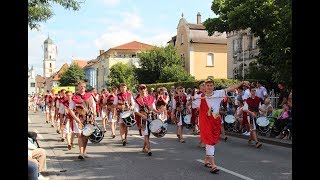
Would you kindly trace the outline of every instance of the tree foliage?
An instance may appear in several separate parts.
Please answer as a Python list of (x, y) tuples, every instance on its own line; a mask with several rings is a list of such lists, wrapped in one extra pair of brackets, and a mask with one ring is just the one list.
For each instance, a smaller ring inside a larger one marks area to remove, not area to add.
[(196, 79), (189, 74), (188, 74), (182, 66), (178, 65), (174, 64), (176, 65), (168, 66), (164, 67), (162, 72), (161, 73), (159, 80), (159, 82), (175, 82), (188, 81), (192, 81)]
[(181, 65), (180, 59), (178, 55), (177, 56), (176, 48), (172, 45), (166, 45), (168, 46), (156, 48), (149, 50), (143, 52), (139, 54), (141, 68), (136, 70), (137, 77), (139, 77), (139, 82), (142, 82), (147, 84), (151, 84), (156, 82), (160, 82), (159, 79), (161, 75), (161, 73), (165, 67), (175, 65)]
[(72, 63), (68, 69), (64, 72), (62, 74), (60, 78), (59, 82), (61, 86), (77, 86), (77, 85), (80, 80), (83, 81), (85, 80), (85, 76), (84, 72), (76, 63)]
[(54, 15), (54, 13), (52, 9), (52, 4), (56, 3), (68, 10), (72, 10), (76, 11), (80, 9), (80, 4), (84, 2), (76, 0), (75, 0), (28, 0), (28, 25), (30, 29), (36, 29), (38, 30), (40, 26), (39, 23), (41, 22), (45, 22), (49, 19)]
[(230, 32), (249, 28), (255, 37), (259, 37), (258, 45), (260, 50), (260, 53), (258, 57), (259, 68), (266, 69), (271, 73), (272, 80), (275, 82), (283, 81), (291, 85), (292, 83), (292, 4), (292, 0), (214, 0), (211, 7), (212, 11), (219, 16), (215, 18), (209, 18), (203, 23), (210, 36), (216, 31), (221, 32)]
[(117, 63), (110, 68), (110, 73), (108, 77), (110, 79), (108, 84), (106, 85), (110, 86), (114, 86), (119, 87), (120, 83), (126, 83), (127, 87), (130, 89), (131, 89), (137, 85), (138, 83), (135, 77), (134, 71), (132, 66), (127, 65), (129, 64)]

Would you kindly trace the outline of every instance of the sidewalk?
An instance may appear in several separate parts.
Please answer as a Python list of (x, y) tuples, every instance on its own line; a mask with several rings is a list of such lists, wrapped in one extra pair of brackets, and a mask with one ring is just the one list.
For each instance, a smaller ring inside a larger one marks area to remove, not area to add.
[[(285, 147), (292, 148), (292, 140), (287, 140), (268, 137), (262, 136), (258, 136), (258, 139), (260, 142), (269, 144), (281, 146)], [(238, 133), (232, 132), (230, 132), (226, 131), (226, 135), (227, 135), (240, 138), (244, 139), (248, 139), (248, 136), (243, 135)]]

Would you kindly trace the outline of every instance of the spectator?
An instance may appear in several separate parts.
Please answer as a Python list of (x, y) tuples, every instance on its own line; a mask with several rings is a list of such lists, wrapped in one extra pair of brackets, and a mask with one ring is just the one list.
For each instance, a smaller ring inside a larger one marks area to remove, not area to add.
[(288, 98), (289, 94), (289, 93), (284, 82), (280, 82), (279, 84), (278, 82), (278, 88), (280, 89), (280, 93), (278, 102), (277, 107), (282, 107), (283, 104), (287, 103)]
[(28, 180), (38, 180), (38, 162), (34, 159), (32, 159), (29, 155), (28, 158)]
[(259, 112), (260, 116), (271, 116), (272, 114), (273, 108), (271, 104), (271, 100), (270, 98), (266, 98), (264, 101), (264, 105), (263, 103), (259, 109)]
[(261, 81), (259, 81), (255, 84), (257, 85), (256, 88), (256, 96), (258, 96), (261, 100), (261, 104), (263, 104), (265, 99), (268, 97), (267, 89), (263, 86), (262, 85)]
[(286, 103), (282, 105), (282, 111), (280, 115), (278, 117), (275, 122), (275, 126), (277, 130), (281, 132), (277, 137), (276, 135), (276, 138), (281, 139), (285, 137), (285, 134), (282, 132), (289, 122), (289, 120), (291, 113), (289, 110), (289, 107), (287, 103)]
[(42, 173), (46, 171), (47, 170), (46, 161), (46, 153), (44, 149), (42, 148), (40, 148), (35, 145), (34, 146), (33, 139), (29, 137), (28, 138), (28, 158), (29, 160), (35, 162), (38, 167), (39, 175), (38, 179), (41, 180), (49, 179), (48, 177), (44, 177)]

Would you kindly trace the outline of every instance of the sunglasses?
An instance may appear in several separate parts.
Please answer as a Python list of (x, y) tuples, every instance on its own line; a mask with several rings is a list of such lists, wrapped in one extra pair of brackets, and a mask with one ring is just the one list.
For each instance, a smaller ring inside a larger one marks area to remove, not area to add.
[(146, 87), (144, 86), (139, 88), (141, 90), (146, 89)]

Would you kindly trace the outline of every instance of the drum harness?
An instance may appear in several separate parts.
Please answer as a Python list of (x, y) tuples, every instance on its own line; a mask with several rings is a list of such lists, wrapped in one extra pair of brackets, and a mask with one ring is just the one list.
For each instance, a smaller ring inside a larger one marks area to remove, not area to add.
[(89, 123), (88, 120), (89, 119), (93, 117), (93, 115), (91, 107), (89, 108), (87, 104), (83, 98), (84, 97), (80, 94), (76, 94), (80, 96), (82, 100), (82, 104), (86, 113), (85, 116), (85, 118), (84, 125), (88, 123)]

